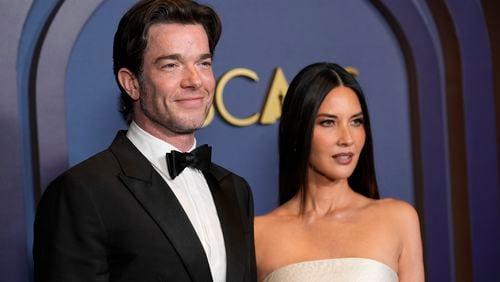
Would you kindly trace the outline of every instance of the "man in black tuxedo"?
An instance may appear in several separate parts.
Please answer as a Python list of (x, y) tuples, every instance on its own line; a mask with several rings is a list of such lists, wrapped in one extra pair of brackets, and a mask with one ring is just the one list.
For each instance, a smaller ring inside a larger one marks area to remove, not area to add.
[(35, 222), (34, 254), (35, 281), (256, 281), (253, 233), (253, 206), (251, 190), (244, 179), (210, 161), (210, 146), (201, 146), (196, 149), (195, 131), (202, 126), (213, 100), (215, 81), (211, 66), (213, 53), (221, 32), (219, 16), (210, 8), (188, 0), (144, 0), (134, 5), (121, 19), (114, 40), (113, 55), (115, 76), (122, 93), (122, 112), (130, 123), (128, 132), (119, 132), (109, 148), (70, 169), (54, 180), (46, 190), (38, 206)]

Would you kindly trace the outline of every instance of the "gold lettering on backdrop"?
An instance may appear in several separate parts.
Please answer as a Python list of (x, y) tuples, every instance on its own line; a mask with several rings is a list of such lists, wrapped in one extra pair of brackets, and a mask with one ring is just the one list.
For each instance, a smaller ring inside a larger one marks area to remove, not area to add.
[[(261, 124), (268, 125), (273, 124), (281, 117), (281, 109), (288, 87), (288, 83), (286, 78), (282, 69), (278, 67), (275, 71), (261, 111), (253, 114), (246, 118), (238, 118), (232, 115), (227, 109), (224, 103), (223, 97), (224, 89), (230, 80), (237, 77), (243, 77), (256, 82), (260, 81), (258, 75), (252, 70), (244, 68), (236, 68), (227, 72), (221, 76), (216, 85), (215, 98), (215, 105), (212, 105), (203, 126), (204, 127), (208, 125), (212, 122), (215, 115), (215, 107), (223, 119), (230, 124), (236, 126), (243, 127), (251, 125), (258, 121)], [(357, 68), (348, 66), (350, 67), (345, 67), (346, 71), (355, 76), (359, 76), (359, 72)]]
[(288, 83), (284, 74), (281, 68), (277, 68), (275, 71), (266, 99), (265, 99), (260, 120), (260, 124), (272, 124), (276, 122), (280, 118), (282, 105), (285, 96), (288, 88)]
[(347, 66), (349, 67), (345, 67), (345, 70), (349, 73), (355, 77), (357, 77), (359, 75), (359, 71), (354, 67), (353, 67)]
[(248, 126), (255, 123), (258, 119), (260, 114), (258, 112), (246, 118), (241, 119), (235, 117), (229, 112), (225, 106), (223, 99), (223, 94), (225, 87), (230, 80), (236, 77), (244, 77), (254, 81), (258, 81), (259, 79), (258, 75), (253, 71), (249, 69), (241, 68), (236, 68), (225, 73), (219, 80), (216, 87), (215, 96), (215, 103), (218, 110), (222, 118), (226, 121), (232, 125), (241, 127)]

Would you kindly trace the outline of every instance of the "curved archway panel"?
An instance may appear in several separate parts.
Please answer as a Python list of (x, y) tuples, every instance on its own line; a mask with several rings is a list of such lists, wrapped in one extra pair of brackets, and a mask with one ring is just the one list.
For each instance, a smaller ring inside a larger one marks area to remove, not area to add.
[(1, 131), (0, 144), (0, 224), (1, 228), (0, 233), (0, 273), (6, 277), (15, 277), (16, 281), (29, 281), (31, 277), (29, 270), (31, 264), (29, 260), (29, 248), (27, 244), (27, 230), (31, 230), (25, 225), (28, 223), (25, 206), (30, 203), (25, 202), (25, 188), (23, 161), (25, 156), (23, 146), (24, 136), (22, 130), (22, 113), (19, 96), (16, 95), (18, 86), (17, 59), (20, 55), (19, 48), (24, 22), (33, 1), (16, 1), (7, 5), (3, 3), (0, 12), (0, 33), (2, 37), (0, 44), (0, 82), (2, 86), (0, 109), (0, 127)]
[(36, 81), (37, 109), (37, 120), (41, 186), (43, 190), (54, 177), (68, 167), (67, 156), (67, 142), (65, 113), (64, 80), (67, 63), (71, 49), (82, 25), (87, 19), (91, 13), (101, 1), (97, 0), (81, 1), (75, 0), (64, 2), (55, 18), (47, 35), (40, 55)]
[(467, 166), (472, 239), (474, 244), (472, 249), (474, 273), (474, 280), (483, 281), (490, 279), (494, 273), (496, 262), (500, 260), (500, 247), (498, 240), (500, 233), (500, 205), (500, 190), (497, 146), (498, 142), (496, 130), (495, 101), (493, 88), (494, 84), (492, 69), (490, 40), (484, 15), (480, 1), (471, 0), (460, 2), (448, 1), (447, 5), (454, 20), (459, 40), (459, 44), (462, 55), (462, 80), (465, 122)]
[(439, 281), (452, 281), (454, 276), (454, 264), (452, 242), (453, 238), (451, 222), (450, 189), (448, 176), (447, 131), (445, 120), (445, 99), (440, 44), (436, 37), (432, 21), (424, 14), (425, 8), (418, 5), (425, 5), (424, 3), (392, 0), (376, 1), (381, 4), (393, 15), (400, 26), (409, 45), (415, 66), (415, 74), (417, 78), (418, 108), (420, 143), (422, 187), (423, 210), (422, 212), (424, 225), (423, 232), (425, 245), (426, 271), (427, 279)]

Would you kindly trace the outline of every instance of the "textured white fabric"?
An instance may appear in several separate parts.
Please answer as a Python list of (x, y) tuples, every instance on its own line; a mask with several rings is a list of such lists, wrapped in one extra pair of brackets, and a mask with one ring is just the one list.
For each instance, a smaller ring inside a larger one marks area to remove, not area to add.
[(301, 262), (285, 266), (278, 269), (269, 274), (264, 280), (264, 282), (329, 282), (399, 282), (397, 274), (388, 266), (380, 262), (371, 259), (359, 258), (337, 258), (335, 259), (330, 259), (309, 261)]
[[(210, 190), (202, 172), (197, 169), (186, 167), (176, 178), (172, 180), (168, 172), (165, 155), (172, 150), (181, 151), (173, 146), (151, 135), (139, 127), (136, 123), (132, 122), (127, 133), (127, 137), (149, 161), (155, 169), (167, 183), (177, 198), (188, 217), (202, 244), (209, 263), (210, 268), (214, 281), (219, 282), (226, 281), (226, 255), (223, 235), (216, 209)], [(193, 150), (196, 146), (196, 139), (194, 145), (189, 151)]]

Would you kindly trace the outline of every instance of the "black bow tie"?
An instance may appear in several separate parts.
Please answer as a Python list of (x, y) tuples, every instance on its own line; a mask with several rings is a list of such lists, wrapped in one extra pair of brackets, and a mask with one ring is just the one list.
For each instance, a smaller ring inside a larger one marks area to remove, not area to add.
[(173, 179), (183, 171), (185, 167), (191, 167), (199, 169), (203, 171), (207, 171), (209, 169), (211, 161), (211, 147), (205, 144), (192, 151), (184, 153), (173, 150), (171, 152), (166, 154), (166, 158), (168, 170), (171, 177)]

